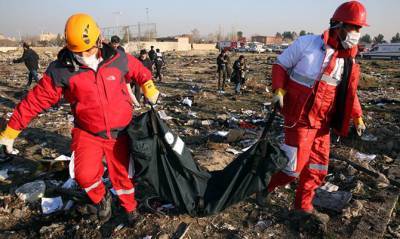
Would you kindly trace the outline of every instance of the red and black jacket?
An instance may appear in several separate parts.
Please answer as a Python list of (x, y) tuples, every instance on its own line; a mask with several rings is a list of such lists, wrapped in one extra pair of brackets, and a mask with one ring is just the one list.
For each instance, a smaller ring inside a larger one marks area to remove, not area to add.
[(39, 82), (16, 107), (10, 120), (8, 126), (16, 130), (21, 130), (27, 127), (30, 121), (41, 112), (58, 102), (63, 94), (70, 104), (75, 120), (75, 126), (86, 131), (104, 138), (115, 138), (117, 133), (126, 127), (131, 120), (133, 111), (130, 97), (127, 91), (126, 84), (133, 80), (140, 85), (152, 79), (151, 72), (139, 61), (134, 57), (122, 51), (114, 49), (108, 45), (104, 44), (100, 52), (103, 60), (99, 65), (97, 72), (91, 69), (78, 63), (71, 52), (65, 48), (60, 51), (58, 55), (58, 59), (50, 64), (42, 78)]

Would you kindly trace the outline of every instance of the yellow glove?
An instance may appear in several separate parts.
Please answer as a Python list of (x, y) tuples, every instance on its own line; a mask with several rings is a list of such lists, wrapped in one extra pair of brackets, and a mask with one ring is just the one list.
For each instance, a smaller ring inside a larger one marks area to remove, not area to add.
[(357, 132), (357, 133), (361, 137), (364, 132), (366, 128), (366, 127), (363, 121), (362, 117), (357, 118), (353, 119)]
[(142, 86), (143, 93), (144, 95), (148, 100), (151, 104), (156, 104), (160, 93), (155, 86), (153, 81), (152, 80), (148, 80), (150, 81), (145, 82)]
[(7, 126), (5, 130), (4, 131), (0, 133), (0, 146), (4, 145), (6, 148), (7, 153), (10, 154), (14, 152), (13, 145), (15, 140), (21, 131), (16, 130), (8, 126)]
[(283, 106), (283, 98), (286, 93), (286, 91), (281, 88), (279, 88), (275, 90), (275, 94), (272, 100), (273, 105), (277, 105), (275, 104), (279, 103), (279, 106), (282, 110)]

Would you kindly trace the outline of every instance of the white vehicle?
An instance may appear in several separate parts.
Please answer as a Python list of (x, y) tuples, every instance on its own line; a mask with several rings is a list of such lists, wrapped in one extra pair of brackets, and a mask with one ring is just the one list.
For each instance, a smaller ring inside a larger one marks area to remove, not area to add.
[(255, 42), (251, 42), (253, 43), (249, 43), (249, 47), (248, 52), (258, 53), (262, 53), (266, 51), (267, 50), (263, 48), (263, 44), (261, 43)]
[(400, 60), (400, 43), (385, 43), (383, 44), (378, 44), (373, 47), (370, 51), (360, 53), (361, 57), (367, 59), (374, 59), (372, 58), (379, 59), (385, 59)]

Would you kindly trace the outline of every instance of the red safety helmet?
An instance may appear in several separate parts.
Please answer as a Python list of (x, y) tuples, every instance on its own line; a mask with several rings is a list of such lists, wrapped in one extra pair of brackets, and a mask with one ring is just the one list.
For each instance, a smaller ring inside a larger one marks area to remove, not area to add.
[(370, 26), (367, 24), (366, 17), (367, 14), (364, 5), (357, 1), (350, 1), (340, 5), (336, 10), (331, 19), (331, 21), (334, 21), (346, 23), (358, 26)]

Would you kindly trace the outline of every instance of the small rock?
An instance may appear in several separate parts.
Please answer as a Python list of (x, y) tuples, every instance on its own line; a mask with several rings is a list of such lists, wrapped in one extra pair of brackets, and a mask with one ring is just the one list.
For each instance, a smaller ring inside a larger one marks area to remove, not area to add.
[(349, 165), (348, 166), (346, 169), (346, 173), (350, 176), (353, 176), (354, 175), (358, 172), (353, 166)]
[(158, 237), (160, 239), (169, 239), (169, 235), (167, 234), (163, 234)]
[(364, 191), (365, 186), (361, 181), (357, 180), (356, 183), (355, 187), (350, 191), (354, 194), (358, 194), (360, 195), (365, 194), (365, 189)]
[(383, 160), (387, 163), (393, 163), (394, 161), (394, 159), (386, 155), (383, 155)]
[(352, 219), (350, 218), (356, 217), (361, 215), (361, 212), (363, 208), (363, 204), (358, 200), (354, 200), (353, 203), (351, 203), (350, 207), (346, 208), (343, 213), (343, 217), (347, 219)]
[(17, 208), (13, 210), (12, 213), (15, 218), (19, 218), (18, 219), (23, 217), (23, 211)]
[(41, 227), (40, 232), (39, 230), (40, 235), (44, 238), (59, 238), (63, 236), (65, 225), (58, 223), (54, 223), (49, 226), (45, 226)]

